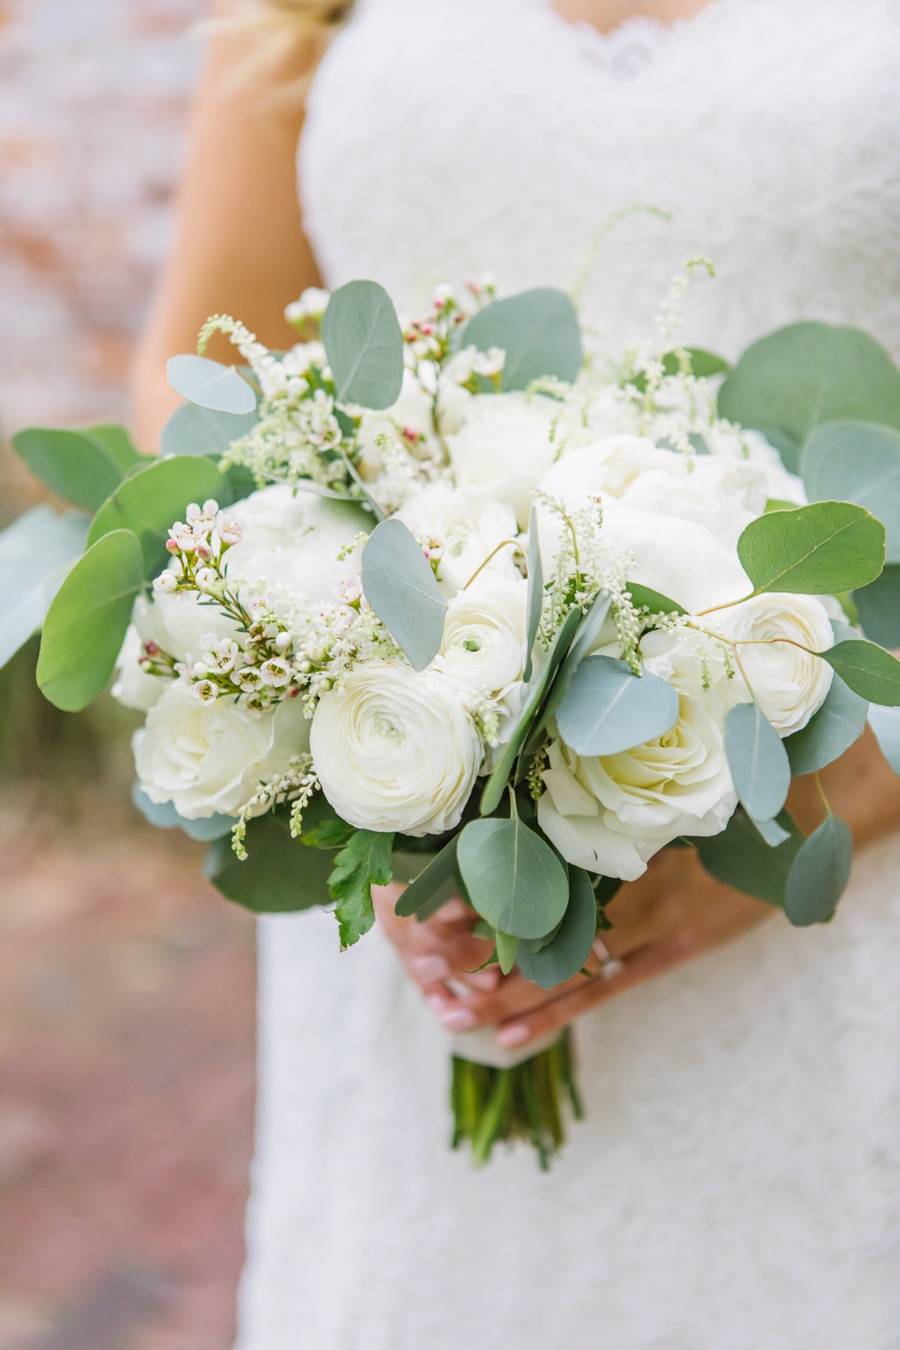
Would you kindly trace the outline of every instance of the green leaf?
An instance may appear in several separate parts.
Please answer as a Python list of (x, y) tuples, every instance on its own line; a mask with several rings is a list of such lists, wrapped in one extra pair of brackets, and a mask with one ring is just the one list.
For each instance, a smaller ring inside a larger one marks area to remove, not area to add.
[(860, 639), (838, 642), (833, 648), (817, 654), (829, 663), (846, 684), (862, 698), (872, 703), (893, 706), (900, 706), (900, 662), (877, 644)]
[(79, 711), (102, 692), (112, 673), (131, 616), (134, 600), (144, 585), (141, 550), (137, 539), (129, 530), (116, 530), (90, 547), (68, 575), (51, 604), (44, 623), (36, 681), (50, 702), (65, 711)]
[(603, 756), (616, 754), (665, 734), (676, 722), (679, 711), (678, 693), (668, 682), (646, 671), (640, 676), (634, 675), (626, 663), (610, 657), (594, 655), (584, 659), (574, 674), (570, 686), (556, 712), (556, 719), (560, 734), (566, 744), (583, 756)]
[(707, 350), (693, 347), (686, 348), (690, 359), (692, 374), (698, 378), (707, 378), (730, 371), (731, 367), (727, 360), (720, 356)]
[(401, 521), (393, 518), (381, 522), (372, 533), (363, 550), (362, 559), (362, 584), (366, 599), (417, 671), (425, 669), (437, 654), (441, 646), (447, 603), (441, 592), (431, 567), (411, 532)]
[(900, 563), (900, 432), (894, 428), (856, 420), (845, 420), (820, 427), (805, 445), (801, 460), (801, 472), (809, 501), (836, 500), (852, 502), (865, 508), (886, 527), (886, 558), (889, 563)]
[(860, 625), (868, 638), (889, 649), (900, 648), (900, 565), (886, 566), (881, 575), (868, 585), (852, 592), (852, 599), (857, 608)]
[(0, 666), (1, 668), (42, 624), (50, 604), (72, 564), (83, 552), (89, 519), (82, 513), (74, 511), (57, 514), (49, 505), (40, 505), (26, 512), (0, 534)]
[(427, 864), (406, 888), (396, 903), (395, 912), (399, 917), (408, 917), (419, 912), (456, 872), (458, 835), (456, 835)]
[(496, 930), (494, 935), (495, 939), (497, 959), (503, 974), (509, 974), (515, 964), (519, 946), (519, 938)]
[(145, 455), (138, 451), (127, 428), (118, 423), (102, 423), (85, 428), (85, 434), (104, 445), (118, 466), (124, 477), (154, 459), (153, 455)]
[(89, 547), (109, 532), (122, 529), (131, 530), (138, 538), (142, 547), (146, 576), (154, 576), (169, 558), (165, 548), (169, 528), (178, 520), (184, 520), (185, 509), (192, 501), (201, 504), (212, 497), (223, 507), (231, 503), (231, 491), (227, 480), (211, 462), (203, 458), (179, 456), (170, 459), (154, 461), (150, 466), (122, 482), (97, 513), (91, 525), (88, 537)]
[(335, 912), (339, 922), (341, 949), (345, 950), (356, 943), (374, 924), (374, 912), (371, 890), (372, 884), (384, 886), (389, 884), (392, 876), (391, 857), (393, 834), (358, 829), (351, 840), (337, 855), (329, 880), (330, 896), (336, 901)]
[(392, 302), (384, 288), (374, 281), (356, 279), (332, 293), (322, 321), (321, 335), (335, 383), (339, 400), (378, 410), (389, 408), (399, 397), (403, 376), (403, 337)]
[(528, 558), (528, 580), (526, 610), (527, 614), (526, 661), (523, 677), (525, 684), (531, 680), (533, 667), (532, 653), (541, 617), (544, 592), (543, 572), (540, 548), (537, 509), (533, 506), (531, 512), (529, 531)]
[(191, 838), (200, 842), (211, 842), (229, 835), (236, 822), (236, 817), (216, 813), (212, 816), (193, 819), (188, 819), (180, 815), (173, 802), (154, 803), (142, 789), (139, 782), (135, 781), (132, 788), (131, 796), (132, 802), (150, 824), (162, 829), (179, 828)]
[(710, 838), (692, 838), (704, 869), (720, 881), (775, 906), (783, 907), (786, 880), (795, 856), (803, 842), (803, 837), (787, 811), (781, 811), (776, 822), (789, 833), (789, 839), (774, 848), (767, 844), (743, 809), (739, 807), (723, 832)]
[(13, 438), (13, 445), (32, 473), (54, 493), (77, 506), (94, 512), (123, 479), (124, 475), (116, 454), (103, 441), (87, 431), (41, 428), (29, 428), (18, 432)]
[(568, 885), (565, 871), (554, 850), (516, 817), (508, 819), (493, 818), (471, 821), (458, 837), (457, 854), (459, 870), (472, 905), (496, 930), (520, 938), (537, 938), (545, 934), (563, 918), (568, 902)]
[(218, 362), (191, 353), (172, 356), (167, 363), (167, 379), (172, 388), (191, 403), (214, 411), (245, 415), (255, 411), (257, 402), (254, 390), (234, 367), (227, 367)]
[(757, 703), (743, 703), (730, 709), (725, 720), (725, 737), (727, 757), (738, 795), (747, 813), (757, 821), (764, 822), (777, 817), (784, 805), (790, 785), (791, 768), (783, 742), (765, 716)]
[(783, 743), (790, 761), (791, 773), (796, 776), (817, 772), (836, 759), (863, 734), (868, 710), (868, 702), (852, 691), (836, 673), (823, 703), (805, 727), (785, 739)]
[(177, 409), (163, 428), (160, 447), (162, 457), (215, 455), (224, 453), (234, 441), (246, 435), (258, 421), (258, 410), (239, 415), (204, 408), (192, 403), (186, 403)]
[(885, 535), (883, 526), (865, 509), (850, 503), (828, 501), (760, 516), (745, 528), (738, 541), (739, 558), (757, 593), (769, 591), (831, 594), (867, 585), (879, 575), (884, 564)]
[(754, 826), (769, 847), (774, 848), (790, 838), (790, 833), (779, 825), (777, 819), (769, 819), (761, 820), (754, 817), (750, 817)]
[(900, 372), (887, 351), (860, 329), (808, 321), (783, 328), (749, 347), (725, 381), (718, 395), (719, 415), (748, 428), (760, 429), (781, 453), (788, 470), (798, 472), (800, 448), (819, 424), (855, 417), (900, 428)]
[(629, 581), (627, 591), (635, 608), (647, 608), (651, 614), (664, 614), (675, 613), (679, 615), (684, 615), (688, 612), (676, 602), (656, 591), (651, 588)]
[(900, 775), (900, 708), (872, 706), (869, 710), (868, 720), (877, 739), (883, 755), (894, 772)]
[(847, 825), (837, 817), (829, 815), (825, 822), (805, 841), (795, 857), (785, 886), (785, 913), (794, 926), (806, 926), (827, 921), (832, 917), (848, 882), (852, 866), (853, 848), (852, 835)]
[(492, 303), (479, 312), (466, 324), (460, 339), (462, 345), (473, 345), (482, 353), (493, 347), (502, 348), (507, 354), (500, 382), (503, 391), (524, 389), (534, 380), (550, 375), (571, 384), (580, 372), (583, 356), (578, 317), (570, 299), (563, 292), (550, 288), (537, 288)]
[(575, 672), (598, 639), (611, 605), (611, 595), (601, 590), (582, 619), (552, 687), (543, 716), (543, 722), (554, 716), (570, 685)]
[(256, 913), (295, 912), (330, 903), (328, 878), (333, 866), (333, 855), (314, 849), (305, 849), (290, 834), (290, 813), (289, 809), (265, 814), (248, 822), (245, 845), (249, 857), (241, 862), (233, 852), (230, 836), (222, 837), (213, 843), (208, 853), (204, 870), (206, 876), (225, 897)]
[(569, 866), (569, 901), (563, 920), (553, 940), (536, 952), (528, 951), (522, 944), (518, 954), (518, 968), (526, 978), (545, 990), (549, 990), (571, 978), (583, 968), (589, 957), (596, 934), (597, 914), (596, 899), (588, 874), (581, 868)]
[(508, 780), (521, 750), (541, 711), (547, 689), (567, 652), (582, 618), (579, 609), (573, 609), (569, 613), (559, 631), (547, 661), (536, 682), (523, 712), (504, 749), (498, 764), (489, 777), (483, 791), (479, 810), (483, 816), (490, 815), (497, 807), (506, 789)]

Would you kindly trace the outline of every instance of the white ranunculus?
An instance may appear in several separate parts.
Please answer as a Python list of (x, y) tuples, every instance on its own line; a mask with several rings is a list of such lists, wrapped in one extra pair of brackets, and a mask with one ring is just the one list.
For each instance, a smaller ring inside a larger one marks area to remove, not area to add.
[[(515, 516), (511, 507), (484, 495), (453, 488), (447, 483), (434, 483), (422, 489), (398, 511), (396, 516), (418, 537), (442, 542), (442, 550), (437, 577), (443, 593), (449, 598), (466, 585), (480, 567), (504, 540), (514, 539), (518, 532)], [(520, 574), (514, 564), (515, 550), (510, 546), (498, 551), (480, 575), (500, 576), (515, 580)]]
[[(765, 715), (783, 738), (804, 727), (821, 705), (830, 689), (833, 673), (830, 664), (800, 649), (826, 650), (834, 645), (834, 635), (825, 606), (817, 597), (798, 594), (767, 593), (707, 616), (703, 620), (707, 628), (739, 644), (736, 653), (751, 689)], [(787, 639), (769, 644), (769, 639)]]
[(673, 728), (663, 736), (616, 755), (582, 758), (558, 740), (551, 745), (548, 769), (543, 774), (546, 791), (537, 804), (540, 827), (570, 863), (604, 875), (633, 881), (645, 871), (648, 859), (675, 836), (711, 836), (723, 830), (737, 802), (724, 747), (724, 722), (728, 697), (722, 663), (710, 652), (707, 663), (713, 682), (705, 689), (704, 663), (698, 653), (684, 644), (668, 654), (649, 661), (647, 666), (674, 686), (679, 695), (679, 716)]
[(205, 818), (217, 813), (234, 815), (253, 794), (260, 782), (285, 771), (290, 760), (308, 748), (309, 722), (304, 718), (301, 699), (287, 699), (271, 711), (255, 714), (225, 697), (204, 704), (191, 687), (180, 681), (170, 685), (148, 714), (146, 726), (135, 733), (133, 747), (139, 783), (153, 803), (172, 802), (181, 816), (190, 819)]
[(527, 525), (532, 494), (539, 480), (552, 464), (557, 450), (553, 437), (554, 424), (564, 411), (560, 402), (540, 395), (528, 396), (522, 391), (503, 394), (475, 395), (467, 406), (465, 422), (459, 431), (446, 437), (457, 486), (487, 490), (495, 499), (512, 504), (522, 529)]
[(527, 585), (525, 581), (491, 577), (483, 574), (471, 588), (460, 592), (449, 602), (441, 648), (442, 668), (455, 679), (500, 697), (508, 686), (521, 679), (525, 662), (526, 614)]
[(310, 742), (316, 769), (326, 798), (342, 818), (359, 828), (421, 836), (444, 831), (457, 825), (478, 773), (482, 756), (481, 739), (455, 682), (433, 669), (418, 673), (402, 663), (374, 661), (357, 666), (346, 679), (343, 691), (324, 694), (313, 717)]

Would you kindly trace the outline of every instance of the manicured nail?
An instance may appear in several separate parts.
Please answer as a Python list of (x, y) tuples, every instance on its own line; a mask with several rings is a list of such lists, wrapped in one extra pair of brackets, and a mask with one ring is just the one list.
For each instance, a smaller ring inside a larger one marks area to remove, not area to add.
[(437, 992), (433, 992), (425, 998), (426, 1004), (439, 1014), (453, 1002), (447, 995)]
[(446, 1029), (452, 1032), (466, 1032), (474, 1029), (478, 1024), (478, 1017), (469, 1009), (456, 1007), (444, 1010), (439, 1014)]
[(445, 979), (450, 975), (450, 966), (445, 959), (437, 955), (427, 955), (414, 958), (411, 964), (416, 977), (424, 982), (429, 983)]
[(520, 1023), (510, 1025), (503, 1028), (497, 1033), (497, 1040), (500, 1045), (506, 1048), (513, 1048), (522, 1044), (530, 1038), (531, 1034), (529, 1027), (525, 1024)]
[(492, 992), (499, 984), (500, 974), (496, 968), (491, 968), (481, 971), (476, 971), (466, 976), (467, 983), (472, 987), (482, 991)]

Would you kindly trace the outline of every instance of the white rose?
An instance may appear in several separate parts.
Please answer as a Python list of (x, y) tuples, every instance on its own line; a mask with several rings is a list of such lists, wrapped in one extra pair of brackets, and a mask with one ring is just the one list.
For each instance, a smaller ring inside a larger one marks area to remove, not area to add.
[(327, 692), (319, 702), (313, 719), (310, 742), (316, 768), (326, 798), (342, 818), (359, 828), (417, 836), (440, 833), (457, 825), (477, 776), (482, 756), (481, 740), (456, 684), (433, 669), (418, 673), (401, 663), (374, 661), (356, 667), (347, 678), (342, 692)]
[[(442, 542), (442, 548), (437, 577), (442, 590), (449, 598), (466, 585), (476, 572), (504, 540), (514, 539), (518, 532), (515, 514), (509, 506), (483, 495), (452, 488), (447, 483), (434, 483), (421, 490), (397, 512), (397, 517), (417, 536)], [(514, 564), (515, 550), (510, 546), (496, 552), (480, 576), (494, 575), (515, 579), (521, 575)]]
[(483, 573), (472, 588), (460, 592), (449, 602), (441, 648), (442, 666), (446, 673), (466, 684), (501, 697), (508, 686), (521, 679), (525, 662), (527, 582), (485, 577)]
[[(765, 715), (783, 738), (804, 727), (826, 698), (834, 674), (829, 664), (801, 649), (826, 650), (834, 645), (834, 636), (825, 605), (815, 597), (798, 594), (767, 593), (707, 616), (703, 620), (707, 628), (739, 644), (736, 653), (751, 690)], [(787, 639), (767, 645), (742, 645), (746, 643), (766, 643), (771, 639)]]
[(219, 813), (235, 815), (262, 781), (285, 771), (290, 760), (308, 747), (309, 722), (304, 718), (301, 699), (287, 699), (273, 710), (255, 715), (227, 698), (204, 704), (189, 686), (180, 681), (168, 686), (148, 715), (146, 726), (134, 734), (133, 743), (136, 767), (141, 787), (153, 803), (173, 802), (180, 815), (191, 820)]
[(677, 835), (704, 836), (720, 833), (733, 813), (737, 801), (724, 748), (724, 723), (728, 694), (721, 662), (711, 653), (707, 663), (713, 667), (713, 684), (704, 689), (704, 663), (694, 650), (680, 647), (647, 663), (649, 668), (672, 684), (679, 694), (679, 717), (667, 734), (614, 756), (581, 757), (558, 740), (552, 744), (544, 782), (547, 790), (537, 803), (540, 826), (569, 862), (603, 875), (633, 880), (642, 874), (650, 857)]
[(457, 486), (487, 489), (496, 499), (512, 504), (522, 529), (527, 525), (532, 494), (539, 480), (553, 462), (557, 448), (552, 437), (555, 422), (564, 411), (559, 401), (538, 395), (531, 396), (518, 392), (477, 395), (468, 403), (465, 422), (459, 431), (446, 438)]

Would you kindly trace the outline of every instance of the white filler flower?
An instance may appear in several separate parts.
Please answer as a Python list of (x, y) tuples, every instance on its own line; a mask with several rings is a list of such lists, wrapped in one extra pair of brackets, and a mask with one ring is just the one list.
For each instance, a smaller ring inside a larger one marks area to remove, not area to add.
[(285, 771), (290, 760), (307, 748), (309, 724), (304, 717), (301, 699), (288, 699), (269, 712), (254, 714), (227, 698), (204, 702), (190, 686), (180, 681), (169, 687), (148, 714), (146, 726), (136, 732), (132, 742), (140, 785), (154, 803), (173, 802), (179, 814), (188, 819), (206, 818), (216, 813), (236, 814), (262, 781)]
[(834, 646), (834, 635), (824, 604), (817, 598), (802, 594), (768, 593), (706, 616), (703, 621), (708, 628), (735, 642), (739, 668), (743, 672), (764, 714), (783, 738), (804, 727), (822, 704), (829, 690), (833, 675), (831, 665), (800, 648), (822, 651)]
[(509, 685), (521, 679), (525, 662), (526, 614), (527, 584), (522, 580), (514, 581), (501, 578), (479, 578), (471, 588), (458, 593), (448, 606), (441, 649), (443, 669), (450, 675), (466, 684), (494, 695), (501, 695)]
[(552, 438), (554, 423), (564, 410), (559, 402), (541, 395), (528, 396), (521, 391), (502, 394), (477, 395), (468, 403), (465, 422), (460, 431), (446, 438), (456, 481), (459, 487), (487, 488), (496, 499), (511, 504), (523, 529), (527, 526), (532, 492), (541, 477), (552, 465), (557, 448)]
[(343, 692), (326, 693), (318, 704), (312, 723), (310, 745), (319, 779), (327, 799), (342, 818), (359, 828), (383, 832), (398, 831), (415, 836), (442, 832), (457, 825), (479, 770), (483, 751), (479, 734), (455, 683), (432, 669), (419, 673), (400, 663), (374, 661), (357, 667), (346, 680)]
[(668, 678), (679, 694), (679, 716), (673, 728), (664, 735), (616, 755), (584, 758), (557, 740), (550, 748), (549, 767), (543, 775), (546, 791), (538, 802), (538, 818), (542, 829), (570, 863), (604, 875), (632, 881), (645, 872), (647, 861), (665, 844), (679, 835), (708, 836), (721, 832), (733, 812), (737, 801), (725, 753), (723, 728), (726, 709), (721, 679), (705, 690), (702, 658), (693, 650), (678, 650), (648, 663), (657, 675)]

